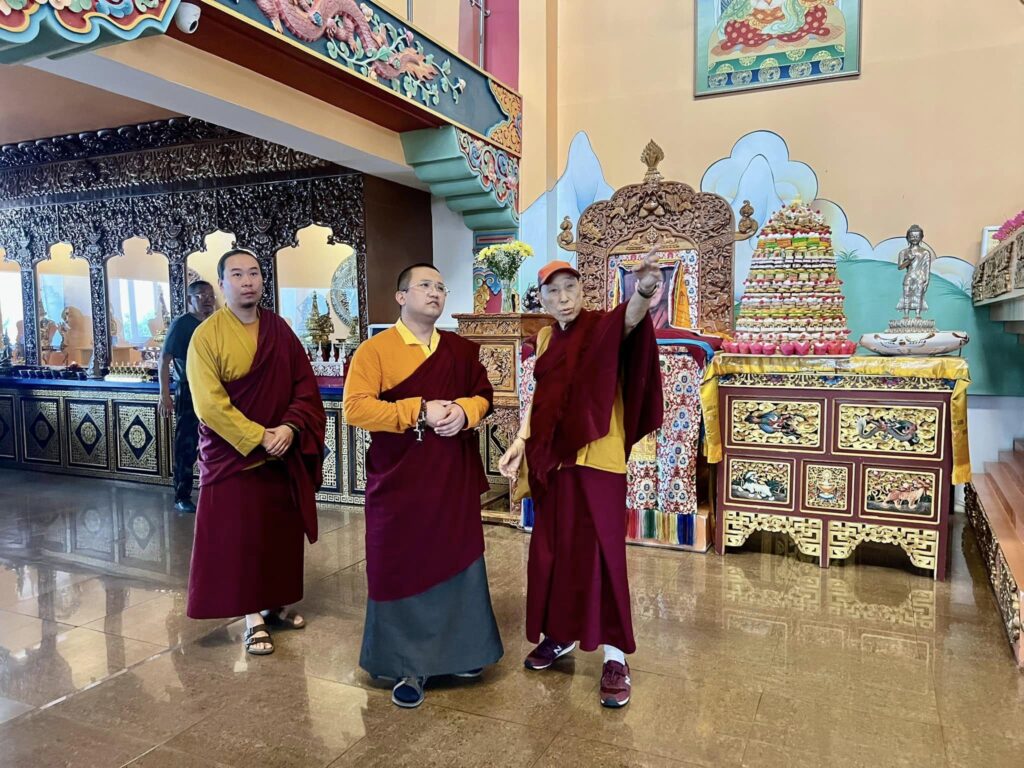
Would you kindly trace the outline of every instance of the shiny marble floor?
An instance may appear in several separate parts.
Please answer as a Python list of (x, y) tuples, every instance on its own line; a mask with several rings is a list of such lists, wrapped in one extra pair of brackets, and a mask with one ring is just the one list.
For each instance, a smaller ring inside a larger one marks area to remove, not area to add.
[(415, 711), (400, 711), (357, 667), (365, 590), (362, 512), (358, 509), (322, 508), (320, 541), (306, 552), (305, 631), (276, 634), (277, 653), (263, 659), (245, 655), (240, 645), (241, 621), (188, 621), (183, 601), (193, 518), (173, 513), (168, 491), (140, 486), (0, 470), (0, 766), (540, 766), (1024, 766), (1024, 677), (1014, 667), (974, 541), (958, 516), (951, 581), (939, 584), (914, 573), (893, 553), (868, 550), (853, 563), (823, 571), (792, 553), (784, 538), (765, 537), (726, 557), (629, 548), (639, 651), (631, 659), (635, 697), (624, 711), (607, 711), (597, 704), (600, 656), (582, 653), (543, 674), (523, 670), (526, 536), (509, 528), (487, 527), (488, 569), (507, 656), (478, 683), (439, 682), (428, 688), (427, 704)]

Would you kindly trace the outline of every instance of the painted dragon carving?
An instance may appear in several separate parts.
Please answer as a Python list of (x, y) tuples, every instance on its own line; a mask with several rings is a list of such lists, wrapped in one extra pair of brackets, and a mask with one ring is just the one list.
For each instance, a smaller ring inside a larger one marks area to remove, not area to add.
[(856, 424), (860, 438), (868, 439), (881, 432), (881, 440), (893, 439), (913, 445), (917, 445), (921, 439), (918, 433), (918, 425), (910, 421), (893, 418), (879, 417), (871, 418), (860, 418)]
[[(307, 42), (315, 42), (326, 36), (329, 40), (355, 46), (357, 40), (369, 56), (377, 56), (370, 67), (377, 79), (391, 80), (409, 73), (419, 81), (432, 81), (438, 74), (438, 70), (423, 53), (408, 47), (396, 51), (392, 50), (384, 30), (375, 30), (371, 25), (373, 10), (365, 4), (359, 4), (354, 0), (255, 0), (257, 5), (279, 34), (286, 28), (296, 37)], [(406, 41), (411, 44), (414, 36), (406, 30)]]

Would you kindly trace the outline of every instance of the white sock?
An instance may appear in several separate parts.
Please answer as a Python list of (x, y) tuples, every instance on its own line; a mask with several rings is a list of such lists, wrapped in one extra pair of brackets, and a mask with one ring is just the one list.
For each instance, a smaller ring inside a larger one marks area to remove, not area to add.
[(604, 645), (604, 663), (611, 661), (615, 661), (621, 664), (625, 665), (625, 654), (619, 649), (610, 645)]

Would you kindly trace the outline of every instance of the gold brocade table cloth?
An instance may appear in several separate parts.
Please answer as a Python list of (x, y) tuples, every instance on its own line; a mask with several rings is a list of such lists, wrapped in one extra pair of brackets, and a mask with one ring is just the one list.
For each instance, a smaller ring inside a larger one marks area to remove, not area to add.
[(719, 387), (724, 378), (731, 384), (746, 384), (752, 386), (783, 386), (822, 390), (838, 388), (900, 392), (927, 390), (950, 390), (950, 426), (952, 438), (952, 484), (969, 483), (971, 476), (967, 418), (967, 391), (970, 381), (968, 364), (964, 358), (940, 357), (890, 357), (868, 356), (845, 358), (810, 358), (786, 356), (744, 356), (723, 354), (716, 356), (705, 372), (701, 387), (701, 400), (706, 430), (706, 452), (709, 463), (720, 463), (723, 458)]

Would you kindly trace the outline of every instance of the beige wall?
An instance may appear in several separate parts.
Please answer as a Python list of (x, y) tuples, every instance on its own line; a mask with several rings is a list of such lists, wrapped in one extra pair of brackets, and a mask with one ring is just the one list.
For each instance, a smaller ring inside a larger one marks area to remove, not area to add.
[[(412, 25), (426, 33), (433, 39), (453, 52), (458, 50), (460, 8), (468, 0), (414, 0)], [(406, 0), (374, 0), (377, 4), (401, 19), (406, 19), (407, 4)]]
[[(524, 101), (523, 161), (521, 167), (520, 211), (524, 210), (542, 194), (553, 187), (564, 165), (568, 143), (560, 150), (559, 142), (558, 97), (559, 54), (558, 47), (559, 14), (557, 0), (520, 0), (520, 67), (519, 88)], [(557, 234), (557, 211), (554, 205), (548, 207), (547, 230)]]
[[(1019, 144), (1024, 111), (1024, 6), (1014, 2), (963, 3), (957, 0), (901, 0), (897, 3), (864, 3), (861, 76), (855, 78), (694, 99), (694, 16), (692, 4), (669, 0), (646, 0), (640, 12), (624, 12), (620, 3), (603, 0), (522, 0), (522, 29), (531, 30), (557, 4), (557, 46), (556, 113), (550, 110), (551, 85), (530, 62), (549, 59), (551, 42), (542, 34), (522, 35), (522, 90), (526, 99), (523, 201), (527, 206), (551, 185), (550, 162), (564, 169), (569, 142), (577, 132), (586, 131), (613, 188), (642, 179), (639, 155), (648, 138), (655, 138), (667, 153), (662, 169), (667, 177), (697, 186), (706, 167), (729, 154), (734, 141), (752, 130), (771, 129), (787, 140), (792, 158), (809, 164), (819, 175), (819, 196), (838, 202), (849, 216), (851, 229), (874, 241), (902, 233), (911, 222), (921, 222), (937, 251), (976, 261), (982, 226), (1000, 223), (1024, 204), (1024, 152)], [(557, 141), (539, 139), (539, 134), (550, 134), (554, 124)]]

